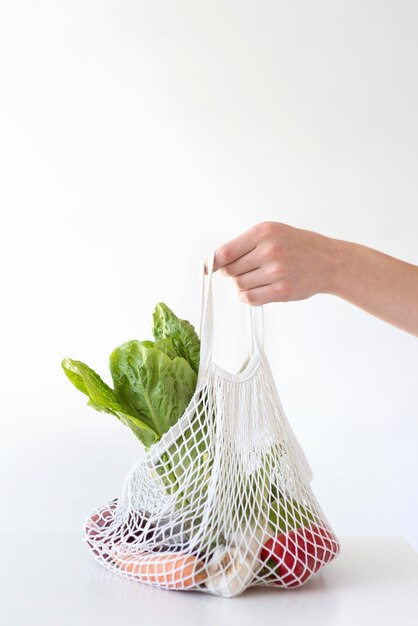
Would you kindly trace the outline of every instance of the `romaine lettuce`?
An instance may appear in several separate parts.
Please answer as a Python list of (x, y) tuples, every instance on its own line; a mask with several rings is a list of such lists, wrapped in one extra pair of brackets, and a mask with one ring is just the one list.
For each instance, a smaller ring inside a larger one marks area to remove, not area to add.
[(88, 405), (99, 411), (112, 414), (131, 429), (147, 449), (159, 439), (180, 418), (191, 399), (196, 386), (200, 354), (200, 341), (193, 327), (188, 321), (179, 319), (164, 303), (158, 303), (153, 314), (153, 333), (155, 341), (147, 340), (143, 341), (133, 340), (126, 342), (114, 350), (110, 357), (110, 369), (114, 385), (114, 390), (104, 382), (96, 372), (82, 362), (66, 358), (62, 362), (62, 366), (67, 376), (74, 386), (89, 397)]
[(116, 393), (121, 402), (128, 408), (130, 413), (137, 416), (156, 432), (158, 438), (174, 424), (183, 413), (191, 398), (196, 386), (196, 374), (186, 360), (181, 357), (170, 358), (165, 352), (155, 346), (151, 347), (144, 346), (140, 341), (132, 340), (117, 348), (110, 357), (110, 369)]
[(198, 373), (200, 354), (200, 342), (197, 334), (193, 326), (187, 320), (180, 320), (163, 302), (156, 305), (153, 315), (153, 333), (156, 340), (171, 338), (175, 349), (178, 355), (188, 361), (194, 371)]

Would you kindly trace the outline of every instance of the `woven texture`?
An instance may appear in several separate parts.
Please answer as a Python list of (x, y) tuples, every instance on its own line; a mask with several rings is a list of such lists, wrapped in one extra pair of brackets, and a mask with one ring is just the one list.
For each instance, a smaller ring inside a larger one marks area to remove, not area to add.
[(120, 497), (96, 509), (83, 526), (83, 538), (93, 555), (103, 566), (123, 576), (161, 588), (199, 591), (227, 597), (239, 595), (248, 587), (258, 585), (292, 588), (304, 584), (339, 553), (339, 543), (310, 487), (311, 471), (284, 413), (263, 347), (262, 307), (250, 307), (250, 350), (244, 365), (236, 375), (226, 372), (212, 361), (213, 316), (212, 311), (212, 254), (209, 258), (208, 276), (203, 281), (201, 327), (201, 363), (196, 391), (180, 420), (134, 464), (126, 476)]

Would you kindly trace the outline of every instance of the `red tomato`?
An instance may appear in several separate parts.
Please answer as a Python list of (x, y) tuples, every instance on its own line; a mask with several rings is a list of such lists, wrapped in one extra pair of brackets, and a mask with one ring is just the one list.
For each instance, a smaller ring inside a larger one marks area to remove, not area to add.
[(276, 563), (274, 573), (277, 577), (276, 584), (286, 587), (292, 587), (299, 586), (305, 582), (325, 564), (332, 560), (339, 553), (339, 545), (333, 534), (325, 528), (315, 525), (299, 528), (279, 535), (273, 539), (269, 539), (264, 545), (261, 552), (261, 558), (265, 561), (270, 559)]

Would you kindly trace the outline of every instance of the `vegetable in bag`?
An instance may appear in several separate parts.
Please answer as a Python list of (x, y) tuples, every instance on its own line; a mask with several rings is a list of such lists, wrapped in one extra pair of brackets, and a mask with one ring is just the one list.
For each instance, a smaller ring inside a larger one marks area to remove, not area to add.
[(199, 363), (200, 341), (192, 325), (187, 321), (178, 318), (165, 303), (158, 303), (153, 314), (153, 329), (154, 341), (129, 340), (114, 350), (110, 357), (110, 370), (114, 385), (114, 389), (107, 385), (95, 371), (80, 361), (66, 358), (61, 362), (65, 373), (74, 386), (89, 397), (88, 405), (97, 410), (114, 415), (129, 428), (147, 449), (161, 438), (183, 413), (195, 390)]
[(213, 258), (211, 254), (208, 265), (208, 287), (202, 301), (202, 317), (200, 339), (190, 322), (179, 319), (163, 302), (157, 305), (153, 314), (153, 340), (130, 340), (116, 348), (110, 356), (111, 388), (91, 368), (79, 361), (64, 358), (62, 365), (70, 381), (89, 398), (88, 406), (112, 414), (131, 429), (146, 450), (126, 475), (120, 497), (95, 509), (83, 527), (83, 538), (94, 557), (109, 570), (142, 583), (167, 589), (200, 591), (224, 597), (235, 597), (254, 584), (293, 589), (303, 584), (339, 554), (339, 543), (312, 492), (306, 461), (283, 411), (262, 345), (251, 306), (251, 346), (249, 355), (238, 374), (232, 374), (218, 367), (211, 359), (212, 321), (211, 285)]

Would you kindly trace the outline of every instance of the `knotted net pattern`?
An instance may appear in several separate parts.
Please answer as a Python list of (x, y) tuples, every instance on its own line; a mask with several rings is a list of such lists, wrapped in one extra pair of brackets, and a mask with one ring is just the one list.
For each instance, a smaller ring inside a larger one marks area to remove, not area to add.
[(123, 576), (161, 588), (199, 591), (227, 597), (238, 595), (251, 586), (298, 587), (306, 582), (339, 553), (339, 543), (310, 487), (310, 469), (284, 413), (265, 354), (256, 348), (238, 374), (229, 374), (211, 361), (184, 414), (176, 424), (134, 464), (126, 476), (120, 497), (96, 509), (84, 525), (83, 538), (94, 556), (104, 567)]

